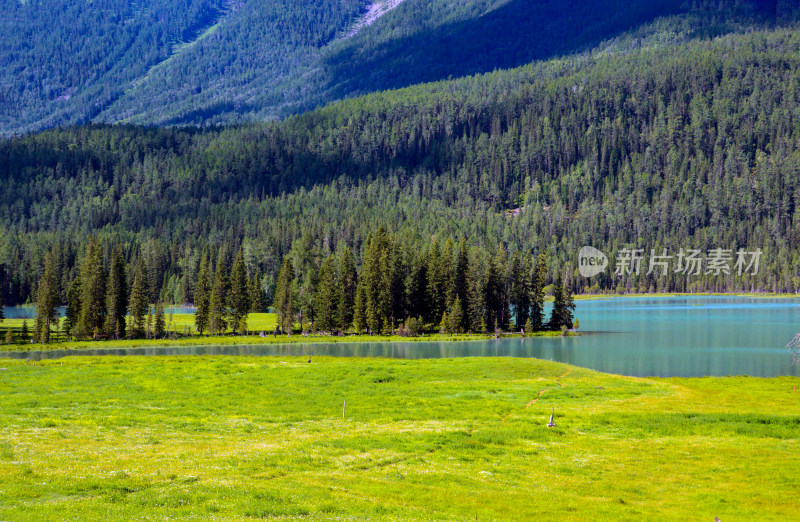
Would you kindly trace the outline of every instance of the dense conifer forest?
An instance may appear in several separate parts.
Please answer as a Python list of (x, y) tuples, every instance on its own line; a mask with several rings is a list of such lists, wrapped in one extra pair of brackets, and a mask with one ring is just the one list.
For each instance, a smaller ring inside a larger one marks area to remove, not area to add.
[[(450, 239), (440, 247), (436, 239), (424, 254), (381, 227), (368, 236), (361, 270), (357, 270), (353, 253), (347, 245), (327, 254), (320, 263), (300, 250), (284, 258), (278, 275), (272, 303), (277, 314), (277, 327), (273, 334), (301, 332), (392, 334), (412, 336), (435, 331), (446, 334), (505, 332), (511, 329), (525, 333), (549, 330), (566, 332), (574, 328), (572, 292), (559, 274), (555, 285), (546, 286), (547, 256), (544, 252), (535, 257), (516, 250), (510, 255), (501, 245), (494, 254), (461, 241), (457, 248)], [(165, 320), (164, 301), (168, 299), (152, 267), (143, 262), (127, 267), (121, 249), (114, 248), (107, 263), (100, 245), (92, 238), (82, 254), (76, 275), (66, 288), (62, 253), (58, 244), (46, 254), (37, 292), (37, 318), (32, 340), (45, 344), (54, 336), (76, 339), (158, 339), (178, 335)], [(216, 256), (205, 250), (190, 286), (195, 306), (194, 333), (222, 335), (230, 331), (245, 335), (251, 332), (247, 325), (248, 313), (267, 310), (268, 300), (257, 271), (245, 259), (243, 248), (234, 254), (222, 248)], [(546, 322), (543, 301), (548, 290), (554, 295), (554, 306)], [(63, 294), (67, 297), (63, 323), (57, 312)]]
[[(573, 291), (796, 291), (800, 285), (797, 257), (800, 229), (796, 205), (799, 183), (800, 32), (776, 29), (695, 42), (678, 48), (646, 49), (622, 55), (584, 56), (544, 62), (514, 70), (380, 93), (339, 103), (282, 122), (200, 130), (125, 126), (90, 126), (52, 130), (0, 142), (0, 279), (6, 304), (34, 302), (47, 253), (58, 245), (62, 292), (79, 273), (79, 258), (93, 237), (107, 265), (117, 247), (129, 267), (146, 264), (151, 292), (170, 302), (194, 302), (196, 274), (204, 251), (241, 251), (271, 302), (283, 259), (288, 256), (318, 269), (328, 254), (348, 246), (358, 269), (363, 268), (368, 237), (380, 225), (420, 252), (462, 238), (487, 252), (549, 253), (548, 285), (563, 274)], [(613, 254), (623, 248), (664, 249), (762, 249), (763, 257), (757, 276), (666, 273), (615, 275)], [(610, 254), (612, 268), (591, 280), (578, 275), (576, 255), (582, 245), (592, 245)]]

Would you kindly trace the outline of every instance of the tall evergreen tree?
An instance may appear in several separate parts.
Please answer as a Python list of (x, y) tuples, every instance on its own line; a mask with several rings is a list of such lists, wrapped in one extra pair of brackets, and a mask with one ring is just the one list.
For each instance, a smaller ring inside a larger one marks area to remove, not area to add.
[(353, 327), (356, 333), (362, 333), (367, 327), (367, 297), (364, 279), (363, 275), (358, 280), (354, 304), (354, 310)]
[(156, 302), (155, 306), (154, 327), (153, 332), (155, 338), (159, 339), (164, 338), (166, 332), (165, 317), (163, 301), (160, 299)]
[(123, 339), (126, 335), (126, 318), (128, 306), (128, 289), (124, 258), (122, 254), (121, 249), (117, 248), (113, 254), (106, 287), (106, 317), (105, 330), (108, 337), (116, 339)]
[(336, 277), (333, 257), (329, 255), (324, 260), (320, 268), (315, 295), (316, 329), (324, 331), (329, 331), (333, 329), (338, 322), (336, 315), (337, 310), (336, 301)]
[(145, 334), (145, 327), (146, 315), (149, 315), (148, 284), (144, 269), (144, 263), (140, 261), (134, 271), (129, 300), (130, 327), (128, 329), (128, 336), (132, 338), (142, 338)]
[(210, 262), (207, 254), (204, 253), (201, 259), (194, 291), (195, 319), (195, 327), (200, 336), (208, 329), (210, 312), (210, 296), (212, 287)]
[(236, 257), (231, 271), (229, 299), (231, 327), (235, 332), (246, 333), (247, 329), (247, 315), (250, 310), (250, 295), (248, 284), (247, 274), (242, 250), (240, 250)]
[(531, 305), (531, 310), (530, 314), (532, 326), (535, 331), (541, 331), (544, 327), (544, 300), (545, 296), (544, 289), (546, 284), (547, 268), (547, 259), (545, 253), (540, 253), (537, 258), (531, 279), (531, 295), (530, 299)]
[(462, 304), (461, 298), (457, 295), (456, 296), (448, 314), (449, 328), (449, 333), (458, 334), (463, 333), (464, 316), (465, 314)]
[(390, 248), (390, 240), (384, 228), (380, 227), (369, 240), (365, 252), (361, 278), (364, 280), (366, 325), (371, 334), (380, 333), (385, 325), (391, 320), (391, 290), (386, 286), (390, 284), (391, 273)]
[(445, 272), (442, 260), (442, 256), (436, 239), (435, 237), (428, 252), (427, 267), (427, 308), (428, 314), (425, 319), (430, 322), (438, 322), (445, 310), (447, 294), (445, 286)]
[(511, 304), (514, 308), (515, 324), (517, 329), (522, 328), (528, 320), (530, 312), (530, 297), (529, 268), (523, 259), (521, 253), (517, 249), (512, 256), (510, 268)]
[(230, 284), (227, 272), (227, 265), (224, 252), (221, 252), (216, 266), (209, 303), (209, 328), (212, 334), (219, 335), (224, 334), (228, 326), (229, 312), (229, 292)]
[(264, 300), (264, 293), (261, 282), (261, 276), (257, 273), (249, 279), (248, 287), (249, 291), (249, 299), (250, 307), (249, 311), (253, 313), (261, 313), (265, 311)]
[(469, 264), (468, 289), (468, 299), (467, 312), (469, 316), (469, 328), (472, 332), (481, 333), (488, 328), (486, 292), (486, 278), (484, 275), (485, 271), (480, 254), (476, 252), (471, 260)]
[(79, 327), (79, 323), (81, 303), (81, 295), (82, 297), (80, 274), (78, 274), (70, 285), (67, 294), (67, 303), (64, 326), (64, 330), (67, 335), (75, 335)]
[(58, 319), (56, 308), (59, 303), (60, 295), (59, 288), (60, 276), (58, 272), (59, 268), (55, 251), (50, 251), (45, 258), (45, 262), (44, 271), (39, 283), (37, 305), (37, 314), (35, 335), (37, 340), (42, 343), (49, 343), (52, 326)]
[(562, 276), (559, 275), (554, 288), (554, 302), (550, 320), (548, 325), (551, 330), (570, 329), (573, 327), (573, 312), (575, 307), (571, 291), (564, 283)]
[(288, 335), (292, 334), (295, 312), (295, 277), (293, 264), (289, 258), (285, 257), (282, 265), (280, 269), (277, 281), (274, 304), (278, 318), (278, 324)]
[(355, 307), (355, 300), (358, 278), (352, 252), (350, 248), (346, 246), (342, 251), (339, 264), (337, 283), (337, 295), (338, 299), (337, 314), (340, 330), (345, 331), (352, 326)]
[(95, 240), (91, 239), (88, 244), (86, 254), (81, 269), (81, 301), (79, 325), (80, 334), (98, 339), (104, 331), (106, 311), (106, 296), (105, 287), (107, 278), (104, 268), (102, 250)]
[(467, 279), (469, 271), (469, 261), (468, 250), (466, 245), (466, 241), (462, 238), (459, 244), (458, 252), (454, 269), (454, 281), (453, 286), (456, 297), (460, 299), (461, 304), (464, 309), (461, 315), (461, 330), (466, 331), (470, 329), (469, 320), (469, 315), (466, 309), (466, 305), (468, 302), (468, 292), (469, 288)]
[(406, 281), (406, 318), (427, 316), (427, 265), (425, 259), (412, 253), (410, 257)]

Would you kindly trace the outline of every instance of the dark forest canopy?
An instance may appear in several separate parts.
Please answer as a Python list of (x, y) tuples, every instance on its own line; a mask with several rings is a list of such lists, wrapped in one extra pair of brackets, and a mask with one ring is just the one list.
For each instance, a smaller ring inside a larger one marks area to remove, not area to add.
[[(501, 244), (509, 251), (549, 252), (552, 267), (568, 268), (569, 285), (576, 290), (662, 291), (735, 290), (796, 291), (800, 285), (798, 270), (800, 171), (800, 32), (780, 30), (730, 36), (668, 48), (555, 60), (508, 71), (380, 93), (335, 104), (282, 122), (205, 130), (99, 126), (59, 129), (0, 142), (0, 257), (5, 303), (33, 301), (47, 250), (59, 242), (67, 279), (76, 276), (76, 259), (90, 236), (96, 236), (108, 262), (112, 245), (121, 245), (127, 263), (143, 260), (159, 267), (153, 284), (164, 288), (173, 301), (192, 301), (191, 282), (204, 248), (243, 248), (247, 259), (270, 287), (286, 254), (305, 255), (317, 265), (341, 243), (351, 247), (360, 268), (367, 235), (381, 224), (408, 244), (427, 249), (434, 236), (441, 242), (466, 237), (470, 244), (493, 252)], [(655, 249), (761, 248), (764, 252), (760, 274), (745, 278), (682, 275), (580, 278), (575, 254), (585, 244), (613, 253), (624, 247)], [(547, 275), (550, 284), (558, 275), (554, 269)]]

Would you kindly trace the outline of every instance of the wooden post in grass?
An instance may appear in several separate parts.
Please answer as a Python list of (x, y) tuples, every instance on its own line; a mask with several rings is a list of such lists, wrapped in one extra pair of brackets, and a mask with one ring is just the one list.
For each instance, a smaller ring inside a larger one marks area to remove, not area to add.
[(345, 418), (346, 405), (346, 401), (347, 400), (343, 401), (343, 418)]
[(552, 410), (549, 422), (547, 425), (547, 427), (555, 427), (556, 425), (554, 421), (554, 407), (553, 410)]

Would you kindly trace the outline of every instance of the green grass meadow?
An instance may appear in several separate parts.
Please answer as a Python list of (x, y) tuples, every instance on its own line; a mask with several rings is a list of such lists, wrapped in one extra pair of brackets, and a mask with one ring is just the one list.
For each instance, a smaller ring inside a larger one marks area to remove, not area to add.
[[(108, 519), (509, 520), (724, 520), (791, 520), (800, 513), (800, 378), (641, 379), (617, 376), (535, 359), (481, 358), (410, 360), (327, 358), (259, 357), (182, 356), (178, 357), (72, 357), (35, 363), (0, 358), (0, 520)], [(553, 409), (557, 427), (545, 427)]]

